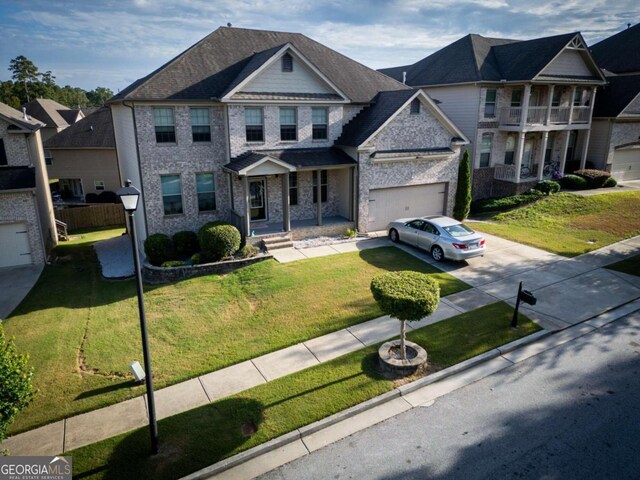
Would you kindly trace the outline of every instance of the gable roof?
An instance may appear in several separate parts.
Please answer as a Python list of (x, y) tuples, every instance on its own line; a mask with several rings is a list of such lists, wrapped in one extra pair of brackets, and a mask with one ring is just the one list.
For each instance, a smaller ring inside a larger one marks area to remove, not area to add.
[(70, 110), (69, 108), (53, 100), (40, 98), (33, 100), (25, 105), (24, 108), (26, 108), (27, 114), (41, 121), (48, 127), (60, 128), (68, 126), (69, 122), (60, 114), (59, 110)]
[(293, 171), (301, 169), (311, 169), (324, 167), (356, 165), (358, 163), (343, 151), (334, 147), (327, 148), (300, 148), (277, 150), (248, 151), (236, 157), (229, 163), (224, 166), (225, 169), (236, 173), (243, 174), (252, 167), (256, 167), (266, 159), (282, 163), (289, 167)]
[(48, 149), (83, 148), (115, 148), (115, 139), (111, 111), (108, 107), (102, 107), (97, 111), (73, 124), (50, 138), (45, 142), (44, 147)]
[(80, 109), (62, 109), (57, 111), (70, 126), (75, 123), (84, 115)]
[(640, 23), (639, 23), (593, 45), (590, 49), (593, 56), (600, 68), (616, 73), (628, 73), (633, 72), (640, 73)]
[[(470, 34), (447, 46), (410, 66), (383, 69), (379, 71), (402, 81), (402, 72), (407, 71), (406, 84), (420, 86), (465, 83), (484, 81), (498, 82), (502, 80), (511, 81), (531, 81), (577, 36), (581, 37), (579, 32), (566, 34), (523, 41), (517, 40), (484, 37), (476, 34)], [(602, 80), (602, 77), (593, 76), (593, 80)]]
[(44, 124), (35, 119), (31, 118), (25, 119), (23, 113), (5, 104), (0, 102), (0, 117), (4, 118), (4, 119), (22, 129), (33, 131), (37, 130), (45, 125)]
[(208, 100), (221, 98), (230, 86), (239, 83), (262, 65), (283, 46), (290, 43), (330, 81), (354, 103), (367, 103), (380, 91), (407, 88), (394, 80), (351, 59), (301, 34), (229, 27), (221, 27), (167, 63), (145, 77), (135, 82), (112, 98), (110, 102), (122, 100)]
[(593, 113), (593, 117), (617, 117), (640, 93), (640, 74), (636, 75), (629, 75), (608, 77), (609, 84), (597, 92)]

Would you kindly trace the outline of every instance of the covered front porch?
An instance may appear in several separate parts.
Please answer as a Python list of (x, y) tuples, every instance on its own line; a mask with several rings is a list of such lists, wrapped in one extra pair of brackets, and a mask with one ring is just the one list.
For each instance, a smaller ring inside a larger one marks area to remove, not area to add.
[(317, 231), (319, 236), (339, 228), (345, 229), (353, 226), (356, 209), (356, 162), (344, 152), (335, 148), (318, 149), (291, 149), (248, 152), (232, 160), (225, 168), (228, 172), (231, 190), (233, 222), (237, 225), (243, 236), (250, 237), (292, 232), (294, 238), (299, 236), (294, 232)]

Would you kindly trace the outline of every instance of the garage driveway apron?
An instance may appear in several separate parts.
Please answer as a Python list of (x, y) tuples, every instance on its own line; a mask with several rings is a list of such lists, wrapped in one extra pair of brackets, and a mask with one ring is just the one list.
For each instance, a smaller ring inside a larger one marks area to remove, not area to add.
[(33, 287), (37, 281), (44, 267), (43, 265), (29, 265), (25, 266), (11, 267), (0, 268), (0, 320), (5, 320), (22, 301)]

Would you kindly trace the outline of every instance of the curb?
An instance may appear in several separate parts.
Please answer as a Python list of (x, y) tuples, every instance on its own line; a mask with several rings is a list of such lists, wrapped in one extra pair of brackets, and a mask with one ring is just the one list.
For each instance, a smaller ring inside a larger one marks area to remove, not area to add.
[(373, 408), (399, 398), (430, 384), (437, 382), (476, 366), (487, 361), (531, 343), (545, 337), (549, 336), (554, 332), (542, 330), (481, 354), (428, 376), (417, 380), (325, 418), (300, 428), (233, 456), (181, 478), (181, 480), (204, 480), (265, 454), (308, 436)]

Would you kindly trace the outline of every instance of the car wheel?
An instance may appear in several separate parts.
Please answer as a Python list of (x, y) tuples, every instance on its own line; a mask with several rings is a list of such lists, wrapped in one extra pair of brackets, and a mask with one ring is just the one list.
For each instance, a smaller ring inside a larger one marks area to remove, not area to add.
[(399, 242), (399, 235), (397, 231), (398, 230), (392, 229), (389, 232), (389, 237), (391, 241), (395, 243)]
[(444, 260), (444, 253), (441, 247), (437, 246), (434, 246), (431, 251), (432, 258), (436, 261), (439, 262), (443, 260)]

